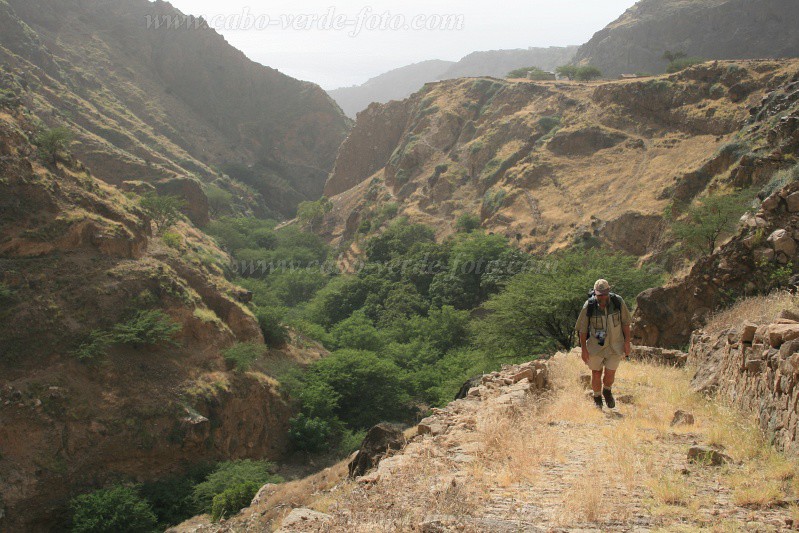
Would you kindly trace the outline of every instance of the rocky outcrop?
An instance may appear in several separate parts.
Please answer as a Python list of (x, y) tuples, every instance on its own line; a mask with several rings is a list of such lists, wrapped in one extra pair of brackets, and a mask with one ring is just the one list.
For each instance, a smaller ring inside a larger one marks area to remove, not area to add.
[(688, 360), (698, 368), (692, 382), (695, 390), (702, 392), (715, 392), (735, 405), (752, 413), (757, 417), (761, 429), (778, 448), (796, 454), (799, 450), (797, 431), (799, 388), (795, 386), (799, 380), (799, 321), (783, 318), (779, 318), (769, 324), (742, 323), (712, 336), (698, 330), (692, 336)]
[(378, 424), (370, 429), (367, 433), (359, 449), (348, 465), (349, 476), (352, 478), (363, 476), (369, 470), (377, 466), (384, 456), (402, 449), (406, 445), (406, 440), (401, 429), (392, 426), (388, 424)]
[(799, 56), (799, 39), (790, 22), (799, 16), (799, 6), (791, 0), (765, 0), (754, 3), (747, 0), (644, 0), (635, 4), (618, 19), (596, 34), (578, 50), (574, 62), (595, 65), (608, 77), (616, 77), (626, 73), (663, 73), (668, 63), (662, 58), (665, 51), (684, 52), (690, 56), (708, 59), (782, 58)]
[(409, 118), (409, 103), (405, 101), (393, 101), (383, 106), (371, 105), (365, 110), (359, 113), (356, 125), (342, 145), (335, 162), (333, 170), (324, 187), (324, 196), (331, 197), (350, 189), (384, 167), (406, 129)]

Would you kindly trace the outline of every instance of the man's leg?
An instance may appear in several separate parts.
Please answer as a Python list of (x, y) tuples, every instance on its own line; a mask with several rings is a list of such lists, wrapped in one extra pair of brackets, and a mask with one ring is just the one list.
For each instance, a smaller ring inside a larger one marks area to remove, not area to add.
[(592, 387), (594, 399), (596, 407), (601, 410), (603, 405), (602, 400), (602, 369), (598, 370), (592, 370)]
[[(592, 389), (595, 397), (601, 395), (603, 381), (602, 377), (603, 371), (601, 370), (592, 370)], [(608, 372), (606, 369), (605, 371), (606, 377)]]
[(615, 400), (612, 394), (611, 388), (614, 382), (615, 374), (616, 370), (612, 370), (605, 368), (603, 383), (604, 387), (603, 386), (602, 394), (608, 407), (612, 409), (615, 408)]
[(604, 372), (604, 378), (601, 383), (607, 388), (610, 389), (614, 383), (615, 375), (616, 370), (611, 370), (606, 368)]

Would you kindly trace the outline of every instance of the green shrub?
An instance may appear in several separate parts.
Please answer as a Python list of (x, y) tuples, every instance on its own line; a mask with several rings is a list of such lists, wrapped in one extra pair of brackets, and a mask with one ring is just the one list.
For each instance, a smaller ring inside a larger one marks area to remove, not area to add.
[(507, 194), (505, 190), (499, 189), (492, 191), (487, 191), (484, 196), (483, 201), (483, 208), (489, 216), (499, 210)]
[(718, 83), (711, 86), (709, 90), (709, 94), (711, 98), (716, 99), (722, 98), (728, 92), (725, 86), (719, 83)]
[(216, 218), (232, 211), (233, 195), (216, 185), (210, 184), (205, 187), (205, 192), (208, 202), (210, 216)]
[(254, 363), (259, 357), (263, 356), (266, 350), (264, 345), (249, 342), (251, 343), (237, 343), (226, 349), (222, 350), (222, 355), (226, 361), (232, 365), (236, 371), (243, 372), (248, 371)]
[(116, 344), (127, 344), (133, 346), (155, 345), (162, 343), (178, 345), (173, 336), (181, 330), (181, 326), (170, 319), (168, 315), (160, 310), (140, 310), (128, 321), (114, 325), (110, 331), (110, 342)]
[(165, 232), (161, 237), (163, 242), (168, 246), (174, 249), (180, 249), (183, 242), (183, 240), (180, 234), (173, 232)]
[(265, 340), (266, 344), (272, 347), (278, 347), (284, 345), (289, 339), (289, 334), (287, 328), (281, 323), (282, 317), (280, 313), (273, 308), (259, 308), (256, 312), (256, 316), (261, 330)]
[(320, 418), (307, 416), (301, 412), (298, 416), (290, 420), (289, 437), (293, 445), (297, 450), (315, 453), (321, 452), (327, 449), (329, 440), (332, 434), (332, 429), (329, 422)]
[(476, 215), (469, 213), (464, 213), (459, 216), (456, 222), (456, 231), (463, 233), (470, 233), (476, 229), (480, 228), (480, 218)]
[(3, 283), (0, 283), (0, 302), (9, 302), (14, 299), (15, 291)]
[(144, 195), (140, 202), (140, 206), (151, 219), (155, 222), (157, 229), (157, 234), (161, 234), (175, 224), (181, 218), (181, 210), (185, 209), (187, 204), (181, 197), (166, 195), (162, 196), (151, 192)]
[(507, 78), (524, 78), (541, 81), (542, 80), (554, 80), (555, 76), (551, 73), (543, 70), (537, 67), (526, 67), (522, 68), (516, 69), (506, 75)]
[(146, 483), (141, 486), (140, 493), (150, 504), (158, 520), (158, 529), (163, 530), (180, 523), (198, 514), (192, 496), (195, 485), (203, 481), (213, 469), (213, 465), (203, 463), (190, 467), (183, 475), (173, 476)]
[(106, 330), (93, 330), (88, 337), (73, 353), (80, 361), (89, 361), (97, 359), (105, 355), (110, 346), (116, 344), (125, 344), (137, 347), (165, 343), (173, 345), (179, 344), (174, 340), (174, 335), (181, 330), (181, 326), (171, 320), (167, 314), (160, 310), (140, 310), (130, 320), (117, 324)]
[(149, 533), (156, 530), (157, 520), (148, 502), (141, 497), (136, 489), (120, 485), (107, 489), (103, 489), (75, 497), (70, 503), (72, 514), (72, 532), (85, 533)]
[(79, 360), (85, 362), (94, 360), (100, 358), (105, 355), (108, 349), (113, 343), (109, 332), (101, 330), (93, 330), (88, 337), (73, 353)]
[(35, 136), (34, 143), (40, 150), (42, 154), (48, 157), (52, 163), (55, 163), (59, 152), (66, 150), (73, 138), (72, 132), (63, 126), (44, 130)]
[(560, 126), (561, 122), (561, 118), (558, 116), (542, 116), (538, 121), (538, 127), (541, 132), (545, 134), (549, 133), (556, 128)]
[(363, 234), (367, 234), (372, 228), (372, 224), (370, 220), (368, 219), (363, 219), (359, 225), (358, 229), (358, 233)]
[[(303, 411), (316, 416), (322, 416), (325, 410), (331, 409), (334, 415), (353, 429), (366, 429), (382, 421), (401, 420), (408, 415), (410, 398), (405, 388), (401, 371), (393, 362), (382, 359), (372, 352), (360, 350), (343, 349), (335, 352), (329, 356), (314, 363), (305, 377), (303, 404)], [(315, 391), (314, 396), (310, 395), (308, 391)], [(305, 410), (308, 403), (312, 409)]]
[(229, 517), (237, 513), (245, 507), (249, 506), (252, 500), (262, 485), (254, 482), (244, 482), (232, 486), (221, 493), (214, 496), (212, 502), (211, 515), (212, 521), (219, 521), (220, 519)]
[(351, 316), (332, 327), (330, 333), (332, 340), (332, 348), (336, 349), (341, 348), (348, 348), (374, 351), (379, 350), (382, 345), (382, 340), (378, 331), (362, 309), (354, 312)]
[(331, 211), (333, 207), (332, 203), (327, 197), (323, 197), (318, 200), (312, 202), (308, 201), (302, 202), (298, 205), (297, 215), (299, 220), (304, 224), (315, 226), (321, 222), (325, 214)]
[(675, 73), (693, 66), (704, 62), (705, 60), (700, 58), (694, 57), (683, 57), (673, 61), (668, 65), (667, 69), (667, 73)]
[(712, 254), (722, 235), (733, 231), (740, 217), (746, 209), (748, 201), (755, 195), (750, 191), (745, 190), (729, 194), (716, 194), (705, 197), (687, 209), (683, 218), (673, 223), (672, 228), (674, 235), (687, 251), (708, 255)]
[(602, 77), (602, 72), (598, 68), (588, 65), (581, 66), (571, 65), (557, 67), (556, 73), (561, 76), (567, 77), (572, 80), (583, 81), (588, 81)]
[(199, 513), (212, 513), (213, 501), (214, 497), (235, 486), (247, 483), (254, 483), (259, 487), (269, 483), (281, 483), (284, 479), (272, 473), (273, 464), (267, 461), (247, 460), (231, 461), (220, 463), (204, 482), (195, 485), (192, 497)]
[(359, 431), (348, 430), (344, 430), (341, 435), (337, 448), (337, 452), (339, 456), (346, 457), (359, 449), (368, 431), (364, 429)]

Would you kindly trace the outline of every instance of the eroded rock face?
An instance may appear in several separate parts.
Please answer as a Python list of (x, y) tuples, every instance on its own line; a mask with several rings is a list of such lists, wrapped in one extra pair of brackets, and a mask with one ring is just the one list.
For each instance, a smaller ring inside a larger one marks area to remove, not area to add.
[(405, 101), (393, 101), (383, 105), (374, 104), (358, 114), (356, 126), (345, 140), (339, 151), (331, 174), (324, 186), (324, 196), (331, 197), (350, 189), (384, 167), (404, 132), (409, 118), (409, 103)]

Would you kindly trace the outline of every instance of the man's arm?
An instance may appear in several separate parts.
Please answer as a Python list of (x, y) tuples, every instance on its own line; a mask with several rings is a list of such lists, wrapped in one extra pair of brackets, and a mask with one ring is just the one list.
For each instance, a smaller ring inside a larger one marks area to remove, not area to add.
[(588, 364), (589, 357), (589, 353), (587, 347), (587, 333), (582, 330), (579, 334), (581, 349), (581, 357), (584, 363)]
[(629, 357), (631, 352), (631, 328), (630, 324), (622, 325), (622, 329), (624, 336), (624, 352), (626, 357)]

